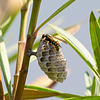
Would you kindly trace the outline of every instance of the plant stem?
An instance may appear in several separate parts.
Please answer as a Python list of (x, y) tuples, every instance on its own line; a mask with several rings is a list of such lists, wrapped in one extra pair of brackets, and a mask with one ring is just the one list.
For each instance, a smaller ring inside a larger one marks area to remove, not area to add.
[[(2, 87), (1, 68), (0, 68), (0, 100), (5, 100), (5, 97), (3, 92), (3, 86)], [(1, 66), (0, 66), (1, 67)]]
[(36, 37), (36, 33), (34, 33), (35, 28), (36, 26), (38, 14), (41, 2), (41, 0), (34, 0), (32, 12), (30, 23), (29, 27), (29, 31), (28, 32), (26, 45), (24, 55), (22, 66), (19, 77), (18, 85), (15, 97), (15, 100), (22, 100), (23, 92), (26, 79), (27, 75), (28, 69), (29, 64), (30, 56), (28, 56), (27, 52), (28, 54), (28, 50), (31, 50), (35, 39)]
[(40, 7), (39, 8), (41, 1), (42, 0), (33, 0), (34, 4), (33, 2), (33, 6), (32, 13), (30, 23), (28, 33), (30, 35), (34, 35), (34, 33), (36, 26), (38, 16), (38, 12)]
[(19, 77), (19, 73), (21, 69), (23, 59), (25, 48), (25, 37), (27, 22), (27, 18), (29, 9), (30, 5), (29, 7), (30, 2), (29, 1), (22, 7), (21, 12), (21, 21), (20, 32), (18, 46), (18, 53), (16, 67), (16, 71), (14, 77), (14, 82), (13, 93), (12, 100), (14, 100), (17, 88)]

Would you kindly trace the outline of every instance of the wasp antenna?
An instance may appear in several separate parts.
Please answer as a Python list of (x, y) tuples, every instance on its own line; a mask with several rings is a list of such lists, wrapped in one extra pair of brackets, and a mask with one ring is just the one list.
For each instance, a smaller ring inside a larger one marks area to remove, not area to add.
[(38, 34), (36, 35), (40, 35), (42, 34)]

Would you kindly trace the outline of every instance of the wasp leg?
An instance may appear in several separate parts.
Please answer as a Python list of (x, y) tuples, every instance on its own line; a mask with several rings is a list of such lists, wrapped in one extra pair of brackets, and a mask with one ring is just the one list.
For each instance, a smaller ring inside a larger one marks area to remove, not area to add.
[(49, 40), (46, 45), (46, 47), (45, 45), (42, 49), (44, 50), (49, 44)]
[(28, 50), (27, 55), (29, 56), (33, 55), (36, 56), (37, 52), (33, 52), (32, 50)]

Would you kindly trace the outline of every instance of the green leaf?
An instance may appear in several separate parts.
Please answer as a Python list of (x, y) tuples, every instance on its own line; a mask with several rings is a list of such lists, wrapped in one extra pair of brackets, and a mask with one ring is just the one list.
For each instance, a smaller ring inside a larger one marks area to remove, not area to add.
[(80, 55), (82, 59), (86, 62), (93, 73), (96, 77), (99, 83), (100, 75), (99, 73), (98, 73), (96, 65), (94, 60), (91, 55), (88, 51), (83, 45), (83, 44), (80, 43), (74, 36), (62, 29), (54, 25), (48, 24), (48, 25), (56, 31), (69, 45)]
[(38, 30), (49, 21), (62, 11), (75, 1), (77, 0), (70, 0), (63, 5), (57, 10), (48, 18), (36, 29)]
[(71, 98), (65, 99), (62, 100), (100, 100), (100, 96), (85, 96), (85, 97), (73, 98), (69, 99)]
[(94, 76), (91, 89), (91, 95), (94, 96), (95, 95), (96, 83), (96, 78)]
[(99, 16), (98, 20), (99, 26), (100, 24), (100, 18)]
[(100, 83), (97, 82), (96, 92), (97, 93), (95, 94), (100, 96)]
[[(35, 99), (44, 98), (51, 97), (55, 96), (61, 98), (67, 98), (78, 97), (82, 97), (77, 95), (64, 93), (57, 91), (47, 88), (44, 88), (36, 86), (32, 86), (31, 84), (31, 86), (27, 85), (28, 86), (25, 86), (23, 94), (23, 99), (26, 99), (24, 100), (29, 99)], [(10, 100), (8, 94), (5, 94), (5, 98), (6, 100)]]
[(9, 63), (11, 63), (16, 60), (17, 56), (17, 53), (14, 54), (7, 59), (9, 59)]
[[(26, 85), (25, 87), (26, 89), (30, 89), (34, 91), (35, 93), (37, 90), (37, 94), (33, 95), (33, 99), (40, 98), (43, 98), (55, 96), (61, 98), (67, 98), (78, 97), (82, 97), (77, 95), (64, 93), (57, 91), (56, 91), (52, 89), (39, 87), (38, 86)], [(40, 94), (39, 95), (39, 93), (40, 93)], [(35, 97), (36, 95), (36, 98)], [(29, 99), (29, 98), (28, 97), (28, 99)]]
[(90, 33), (91, 41), (93, 52), (96, 63), (99, 73), (100, 75), (100, 28), (99, 24), (94, 15), (93, 10), (90, 15), (90, 23), (89, 21)]
[[(9, 56), (10, 55), (11, 56), (7, 59), (9, 59), (9, 63), (10, 63), (16, 60), (17, 56), (17, 53), (16, 53), (18, 46), (17, 45), (19, 44), (15, 44), (14, 42), (14, 44), (7, 48), (7, 52)], [(13, 54), (12, 55), (12, 53), (13, 53)]]
[(7, 55), (5, 44), (3, 40), (2, 33), (0, 30), (0, 64), (3, 74), (6, 85), (8, 92), (10, 95), (11, 97), (11, 81), (10, 68)]
[(3, 23), (1, 27), (2, 29), (3, 37), (11, 25), (19, 11), (17, 11), (14, 15), (9, 17), (6, 21), (7, 22)]
[(34, 50), (37, 49), (39, 44), (40, 40), (36, 42), (35, 42), (32, 49)]
[(84, 75), (85, 81), (86, 90), (85, 95), (87, 96), (91, 96), (91, 92), (92, 80), (90, 77), (89, 73), (87, 72), (86, 71)]

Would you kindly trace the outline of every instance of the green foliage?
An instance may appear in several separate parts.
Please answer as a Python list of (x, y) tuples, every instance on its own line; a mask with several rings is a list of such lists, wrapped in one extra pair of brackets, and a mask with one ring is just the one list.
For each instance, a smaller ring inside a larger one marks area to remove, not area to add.
[(87, 96), (91, 96), (91, 92), (92, 80), (90, 77), (89, 73), (87, 72), (85, 72), (84, 76), (86, 89), (85, 94)]
[(11, 96), (11, 77), (10, 68), (7, 55), (5, 44), (3, 39), (1, 29), (0, 31), (0, 64), (3, 74), (6, 85), (9, 95)]
[(77, 0), (70, 0), (63, 5), (57, 10), (48, 18), (36, 29), (38, 30), (49, 21), (52, 19), (62, 11), (75, 1)]
[(3, 35), (4, 36), (9, 28), (13, 22), (15, 18), (19, 11), (15, 13), (12, 17), (10, 16), (8, 20), (5, 22), (7, 24), (2, 25), (2, 28), (1, 26)]
[[(42, 93), (43, 91), (42, 98), (44, 94), (44, 97), (50, 93), (52, 93), (52, 96), (56, 96), (55, 95), (60, 98), (69, 98), (82, 97), (77, 95), (64, 93), (58, 91), (47, 88), (44, 88), (35, 86), (31, 86), (27, 85), (27, 86), (24, 87), (28, 89), (29, 89), (33, 90), (31, 89), (36, 90)], [(47, 92), (46, 94), (45, 96), (45, 92)], [(34, 96), (33, 99), (35, 99)], [(37, 93), (37, 95), (38, 95), (38, 94)], [(36, 95), (35, 94), (35, 96), (36, 96)]]
[(62, 29), (54, 25), (49, 24), (49, 26), (53, 28), (66, 42), (67, 43), (80, 55), (82, 59), (86, 62), (93, 73), (99, 82), (100, 76), (97, 70), (96, 69), (95, 61), (94, 60), (88, 51), (82, 44), (82, 43), (79, 42), (74, 36)]
[[(23, 99), (32, 99), (45, 98), (54, 96), (59, 98), (63, 98), (63, 100), (99, 100), (100, 98), (100, 16), (97, 20), (93, 12), (93, 10), (90, 15), (89, 26), (91, 41), (93, 51), (94, 59), (89, 52), (81, 42), (76, 39), (73, 35), (79, 28), (71, 29), (74, 27), (70, 27), (70, 29), (74, 30), (74, 32), (69, 31), (68, 33), (66, 30), (58, 27), (54, 25), (49, 24), (49, 26), (53, 28), (57, 33), (52, 34), (53, 36), (57, 36), (56, 38), (57, 40), (60, 35), (60, 40), (65, 43), (67, 44), (68, 43), (78, 54), (87, 64), (90, 69), (93, 73), (93, 80), (90, 76), (88, 72), (85, 72), (84, 76), (85, 80), (86, 89), (85, 94), (87, 96), (81, 96), (74, 94), (70, 94), (61, 92), (51, 89), (34, 86), (26, 85), (22, 92), (23, 92)], [(14, 54), (8, 58), (6, 50), (7, 51), (4, 40), (3, 41), (4, 36), (14, 20), (19, 11), (18, 9), (17, 13), (16, 11), (13, 16), (9, 17), (11, 19), (7, 19), (7, 21), (1, 25), (0, 26), (0, 66), (2, 70), (6, 86), (8, 93), (6, 94), (5, 95), (6, 100), (10, 100), (9, 95), (11, 98), (12, 94), (11, 81), (11, 76), (9, 63), (10, 63), (16, 60), (19, 52)], [(39, 29), (52, 19), (62, 11), (70, 5), (77, 0), (69, 0), (58, 9), (51, 15), (41, 24), (39, 25), (37, 29), (36, 28), (37, 21), (38, 17), (39, 9), (41, 4), (41, 0), (34, 0), (33, 7), (31, 14), (31, 18), (27, 34), (33, 36), (30, 36), (32, 41), (28, 44), (30, 45), (35, 39), (37, 37), (35, 37)], [(39, 43), (40, 40), (36, 41), (33, 46), (29, 46), (29, 48), (27, 48), (27, 50), (31, 48), (34, 51), (36, 51), (38, 47)], [(23, 15), (27, 15), (26, 14), (26, 12), (29, 7), (28, 4), (31, 2), (26, 0), (27, 1), (23, 7), (27, 7), (27, 9), (23, 9), (24, 13)], [(19, 29), (23, 29), (26, 30), (25, 24), (27, 19), (23, 20), (23, 21), (24, 24), (20, 26), (22, 27)], [(21, 34), (19, 37), (21, 39), (23, 34), (23, 38), (26, 39), (24, 37), (25, 33), (20, 31), (21, 32), (22, 36)], [(22, 76), (26, 77), (26, 73), (23, 73)], [(18, 87), (19, 90), (22, 90), (22, 86)], [(36, 57), (34, 57), (29, 61), (33, 61)], [(19, 77), (22, 82), (23, 80), (21, 78)], [(25, 56), (27, 52), (26, 51), (24, 56)], [(28, 70), (29, 69), (25, 69), (24, 71)], [(22, 83), (22, 84), (24, 88), (23, 81)], [(27, 66), (28, 64), (30, 62), (27, 62)], [(98, 12), (100, 12), (99, 9)], [(28, 66), (25, 67), (28, 68)], [(2, 28), (2, 33), (1, 31)], [(26, 17), (28, 16), (24, 16)], [(33, 38), (34, 40), (32, 40)], [(50, 85), (52, 85), (51, 83)], [(27, 42), (26, 43), (27, 45)], [(26, 62), (25, 63), (26, 65)], [(20, 95), (20, 92), (19, 93)]]
[(91, 12), (90, 17), (90, 23), (89, 27), (90, 25), (90, 30), (91, 42), (93, 51), (94, 57), (97, 67), (99, 73), (100, 75), (100, 28), (99, 24), (94, 15), (93, 12)]
[(99, 100), (100, 98), (100, 96), (86, 96), (84, 97), (77, 98), (73, 98), (69, 99), (71, 98), (67, 99), (62, 99), (65, 100)]
[(91, 95), (95, 95), (96, 83), (96, 78), (94, 76), (91, 89)]

